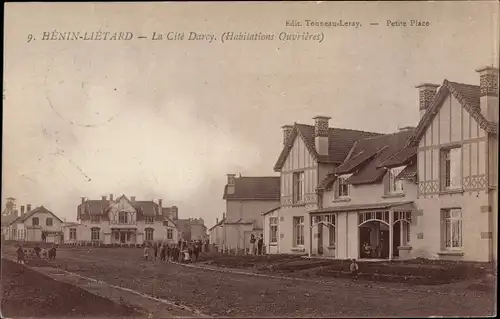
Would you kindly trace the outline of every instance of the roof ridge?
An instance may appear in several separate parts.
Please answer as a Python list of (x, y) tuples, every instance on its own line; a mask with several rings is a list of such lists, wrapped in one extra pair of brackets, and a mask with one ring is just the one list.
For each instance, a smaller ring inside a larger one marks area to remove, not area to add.
[(363, 138), (359, 141), (368, 140), (379, 138), (394, 136), (394, 135), (406, 133), (412, 132), (413, 133), (416, 129), (417, 128), (413, 128), (411, 129), (403, 130), (395, 132), (389, 133), (383, 133), (382, 135), (372, 136), (364, 138)]
[[(339, 130), (348, 131), (359, 132), (375, 134), (385, 134), (376, 132), (367, 131), (359, 129), (346, 128), (336, 127), (329, 127), (329, 130)], [(298, 123), (298, 122), (293, 123), (299, 126), (304, 126), (312, 128), (314, 128), (314, 125)]]
[(471, 84), (461, 82), (451, 81), (446, 79), (444, 80), (451, 84), (456, 84), (470, 86), (478, 88), (480, 88), (480, 86), (479, 85)]

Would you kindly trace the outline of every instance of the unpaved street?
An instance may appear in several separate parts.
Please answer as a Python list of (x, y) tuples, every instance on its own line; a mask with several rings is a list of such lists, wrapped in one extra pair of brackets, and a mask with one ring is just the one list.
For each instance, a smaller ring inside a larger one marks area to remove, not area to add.
[(332, 279), (325, 283), (269, 278), (217, 272), (206, 270), (184, 267), (180, 265), (148, 262), (142, 260), (142, 249), (123, 249), (87, 248), (71, 249), (59, 249), (56, 264), (65, 270), (158, 297), (195, 309), (206, 315), (239, 317), (244, 316), (327, 316), (331, 317), (358, 316), (368, 317), (379, 316), (484, 316), (493, 314), (494, 294), (478, 291), (459, 289), (452, 285), (436, 287), (410, 286), (401, 284), (354, 282), (343, 279)]

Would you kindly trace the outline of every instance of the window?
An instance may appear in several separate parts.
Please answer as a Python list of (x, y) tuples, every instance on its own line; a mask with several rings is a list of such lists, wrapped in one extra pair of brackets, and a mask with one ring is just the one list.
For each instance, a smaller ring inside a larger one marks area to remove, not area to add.
[(155, 231), (151, 228), (146, 228), (145, 231), (145, 235), (146, 241), (153, 241), (153, 231)]
[(128, 221), (128, 216), (127, 212), (119, 212), (119, 223), (122, 224), (126, 224)]
[(91, 218), (91, 222), (98, 222), (96, 223), (100, 222), (100, 216), (98, 215), (92, 215)]
[(293, 246), (303, 246), (304, 244), (304, 218), (303, 216), (301, 217), (293, 217), (293, 242)]
[(269, 243), (277, 243), (278, 222), (278, 218), (276, 217), (271, 217), (269, 218), (270, 232), (269, 236), (270, 240)]
[(53, 219), (51, 218), (47, 218), (46, 221), (46, 226), (53, 226)]
[(335, 227), (336, 223), (336, 215), (332, 215), (334, 214), (325, 216), (325, 221), (329, 223), (328, 225), (329, 235), (329, 246), (334, 246), (336, 241)]
[(95, 228), (91, 228), (91, 239), (92, 241), (96, 241), (100, 240), (100, 228), (94, 227)]
[(146, 216), (145, 219), (145, 223), (150, 224), (154, 223), (154, 216)]
[(173, 229), (169, 228), (167, 230), (167, 239), (171, 239), (169, 240), (173, 239)]
[(349, 189), (348, 178), (353, 174), (350, 174), (346, 175), (342, 175), (338, 177), (338, 188), (337, 197), (340, 198), (349, 197)]
[(293, 195), (294, 201), (295, 203), (302, 202), (304, 199), (304, 172), (298, 172), (293, 174)]
[(404, 222), (401, 222), (401, 240), (402, 246), (410, 246), (410, 223), (406, 222), (402, 221)]
[(402, 194), (404, 190), (403, 189), (403, 181), (399, 179), (395, 178), (404, 170), (405, 166), (401, 166), (403, 167), (398, 167), (390, 169), (389, 172), (389, 192), (392, 194)]
[(38, 226), (39, 224), (39, 219), (38, 217), (34, 217), (33, 219), (32, 217), (32, 225), (34, 226)]
[(76, 240), (76, 228), (70, 228), (69, 235), (69, 239), (72, 240)]
[(462, 248), (462, 213), (461, 209), (447, 209), (442, 211), (444, 221), (443, 225), (444, 229), (444, 247), (447, 249), (457, 249)]
[(461, 188), (461, 148), (452, 148), (452, 149), (441, 150), (442, 183), (442, 189), (454, 189)]

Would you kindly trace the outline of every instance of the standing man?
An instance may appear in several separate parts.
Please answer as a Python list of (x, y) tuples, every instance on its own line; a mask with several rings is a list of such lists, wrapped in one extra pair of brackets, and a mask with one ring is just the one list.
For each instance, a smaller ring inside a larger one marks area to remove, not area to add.
[(255, 246), (256, 244), (256, 239), (254, 234), (251, 234), (250, 242), (251, 246), (251, 255), (255, 255), (255, 250), (256, 250)]
[(262, 249), (263, 247), (263, 234), (260, 234), (260, 238), (259, 238), (257, 246), (258, 246), (258, 255), (262, 255), (263, 253)]

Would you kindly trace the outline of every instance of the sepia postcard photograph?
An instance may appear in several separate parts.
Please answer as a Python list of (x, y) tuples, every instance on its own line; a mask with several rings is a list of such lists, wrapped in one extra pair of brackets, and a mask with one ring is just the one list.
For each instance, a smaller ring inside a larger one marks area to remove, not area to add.
[(231, 1), (117, 2), (5, 2), (3, 51), (0, 317), (5, 318), (336, 318), (489, 317), (497, 316), (498, 171), (500, 3), (492, 1)]

